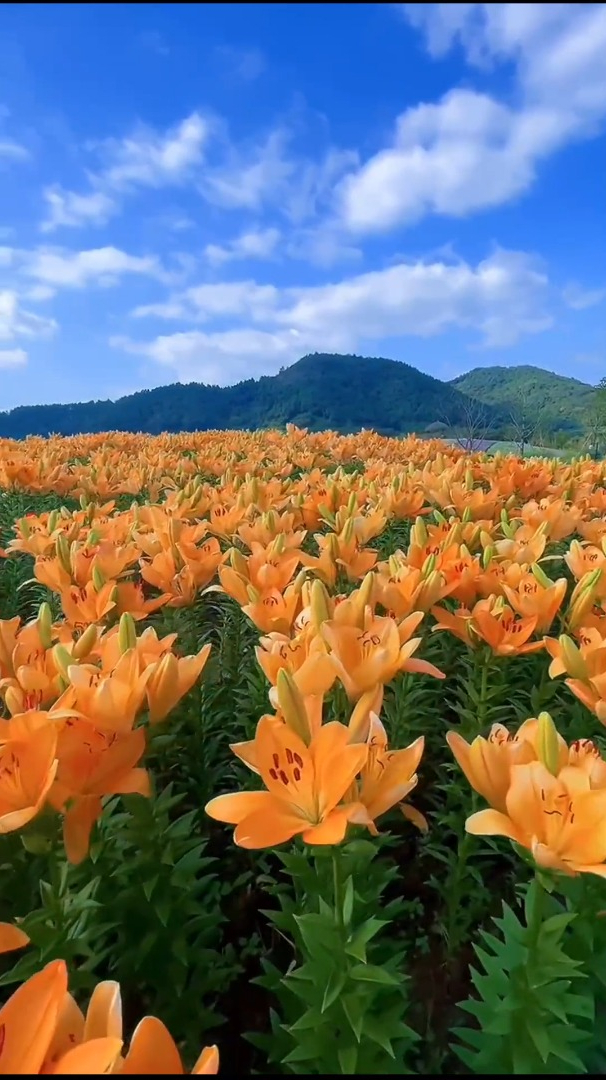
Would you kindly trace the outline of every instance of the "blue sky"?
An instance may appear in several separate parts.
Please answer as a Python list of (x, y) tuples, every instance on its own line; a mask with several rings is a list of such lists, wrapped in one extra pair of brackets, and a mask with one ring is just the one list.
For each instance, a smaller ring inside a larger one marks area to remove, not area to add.
[(0, 11), (0, 406), (120, 396), (141, 388), (192, 380), (223, 384), (278, 371), (309, 351), (355, 352), (404, 360), (443, 379), (480, 365), (531, 363), (595, 383), (606, 371), (606, 4), (495, 4), (3, 5)]

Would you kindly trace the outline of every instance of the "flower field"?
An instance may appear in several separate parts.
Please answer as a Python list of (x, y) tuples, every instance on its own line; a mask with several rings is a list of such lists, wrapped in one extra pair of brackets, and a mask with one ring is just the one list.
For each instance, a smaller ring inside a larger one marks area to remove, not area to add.
[(395, 1074), (573, 1074), (606, 1073), (606, 463), (466, 454), (438, 442), (307, 433), (289, 425), (286, 432), (213, 432), (152, 437), (121, 433), (0, 443), (0, 1068), (3, 1073)]

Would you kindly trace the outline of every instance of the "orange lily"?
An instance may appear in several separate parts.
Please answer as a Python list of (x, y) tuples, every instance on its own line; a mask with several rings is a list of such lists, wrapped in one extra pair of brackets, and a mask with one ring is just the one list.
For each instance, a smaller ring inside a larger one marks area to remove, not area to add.
[(91, 830), (102, 811), (102, 796), (137, 793), (146, 796), (150, 793), (149, 777), (145, 769), (135, 767), (145, 752), (145, 734), (142, 728), (122, 733), (102, 731), (85, 718), (73, 717), (65, 722), (59, 735), (57, 750), (59, 761), (55, 782), (48, 795), (50, 805), (64, 814), (63, 829), (65, 848), (69, 861), (77, 865), (87, 856)]
[(486, 809), (472, 815), (466, 822), (466, 830), (475, 835), (498, 835), (507, 837), (529, 850), (538, 866), (572, 875), (587, 872), (606, 878), (606, 788), (591, 789), (589, 776), (583, 769), (567, 766), (555, 777), (541, 761), (513, 766), (510, 785), (505, 798), (505, 811)]
[(478, 735), (470, 744), (456, 731), (448, 731), (446, 738), (450, 749), (472, 788), (486, 799), (494, 808), (504, 811), (506, 795), (510, 785), (512, 766), (535, 760), (537, 756), (533, 745), (522, 737), (522, 728), (516, 737), (512, 736), (502, 724), (493, 724), (488, 739)]
[(36, 726), (29, 729), (27, 725), (12, 721), (7, 722), (7, 740), (0, 743), (0, 834), (11, 832), (21, 828), (34, 818), (44, 806), (57, 770), (57, 732), (55, 726), (48, 719), (49, 714), (44, 714)]
[(340, 805), (353, 780), (366, 761), (368, 749), (364, 744), (351, 744), (349, 729), (338, 722), (327, 723), (312, 737), (309, 747), (285, 724), (276, 724), (273, 718), (263, 717), (259, 722), (255, 739), (257, 767), (268, 790), (222, 795), (212, 800), (204, 807), (211, 818), (235, 825), (234, 840), (243, 848), (261, 848), (283, 843), (296, 835), (301, 835), (304, 842), (312, 844), (336, 844), (343, 840), (349, 822), (361, 817), (365, 821), (365, 810), (359, 803)]
[(352, 785), (352, 793), (355, 802), (360, 802), (366, 809), (368, 816), (367, 826), (373, 835), (379, 834), (374, 823), (377, 818), (399, 803), (404, 814), (422, 828), (427, 829), (425, 818), (413, 808), (402, 802), (418, 782), (417, 769), (424, 750), (424, 737), (419, 737), (407, 747), (396, 751), (389, 751), (386, 732), (378, 716), (373, 713), (370, 717), (368, 740), (368, 757), (361, 770), (359, 780)]
[(162, 721), (181, 699), (193, 686), (198, 679), (208, 659), (212, 645), (206, 644), (196, 655), (178, 657), (170, 651), (165, 654), (153, 668), (147, 669), (149, 676), (145, 688), (149, 709), (149, 720), (153, 724)]

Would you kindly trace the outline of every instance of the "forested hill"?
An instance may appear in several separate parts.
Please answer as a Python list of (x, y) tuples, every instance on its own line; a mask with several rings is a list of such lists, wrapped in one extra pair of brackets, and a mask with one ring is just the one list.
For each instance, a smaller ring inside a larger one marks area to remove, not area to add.
[[(330, 429), (351, 433), (364, 427), (389, 435), (425, 430), (429, 425), (446, 421), (455, 424), (462, 422), (469, 400), (458, 388), (427, 375), (406, 364), (388, 359), (327, 354), (310, 354), (274, 376), (252, 379), (225, 387), (178, 383), (129, 395), (114, 401), (105, 400), (61, 405), (23, 406), (0, 414), (0, 437), (22, 438), (30, 434), (46, 435), (53, 433), (65, 435), (120, 430), (154, 433), (217, 429), (255, 429), (280, 426), (290, 422), (314, 430)], [(504, 416), (496, 405), (486, 409), (496, 428)]]
[(574, 434), (582, 432), (593, 400), (593, 387), (574, 378), (566, 377), (530, 365), (511, 367), (498, 366), (475, 369), (453, 380), (450, 386), (486, 404), (508, 409), (514, 408), (522, 401), (526, 410), (539, 416), (547, 428)]

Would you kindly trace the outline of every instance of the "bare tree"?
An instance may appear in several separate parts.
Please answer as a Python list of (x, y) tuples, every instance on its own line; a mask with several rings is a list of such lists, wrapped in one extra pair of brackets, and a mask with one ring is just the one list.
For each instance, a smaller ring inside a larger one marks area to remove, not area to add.
[(539, 431), (545, 419), (544, 409), (530, 408), (521, 390), (513, 400), (510, 411), (510, 422), (513, 438), (520, 456), (524, 455), (524, 449), (534, 441), (538, 436)]
[(603, 378), (594, 389), (593, 399), (585, 419), (585, 435), (583, 446), (594, 458), (598, 458), (606, 443), (606, 378)]
[(468, 453), (479, 450), (488, 451), (495, 441), (490, 435), (491, 422), (489, 414), (483, 403), (470, 397), (464, 404), (461, 421), (454, 424), (449, 417), (445, 417), (444, 421), (452, 433), (452, 441)]

